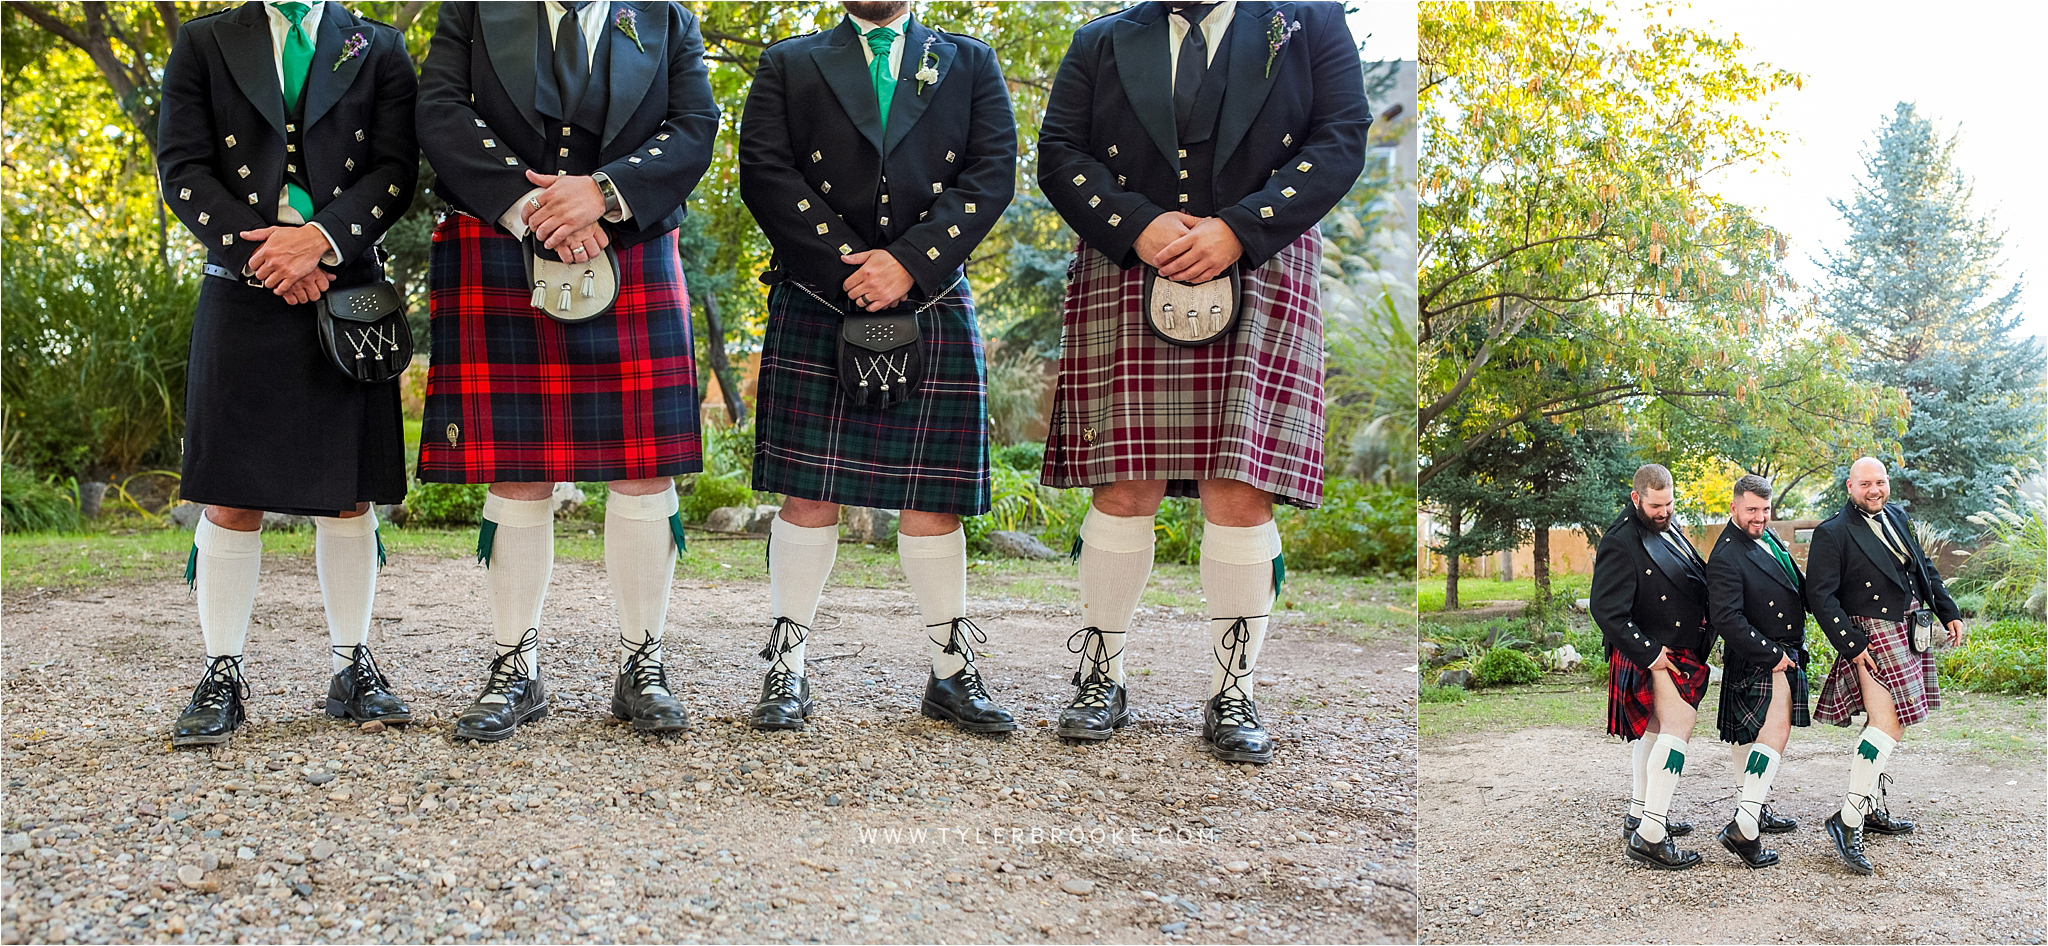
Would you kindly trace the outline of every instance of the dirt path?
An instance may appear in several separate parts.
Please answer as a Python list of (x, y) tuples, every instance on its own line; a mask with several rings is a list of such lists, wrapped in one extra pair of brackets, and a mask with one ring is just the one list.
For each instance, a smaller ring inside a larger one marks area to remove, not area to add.
[(1919, 824), (1910, 836), (1872, 838), (1865, 846), (1878, 872), (1870, 877), (1855, 876), (1841, 863), (1820, 824), (1841, 803), (1853, 731), (1829, 726), (1795, 730), (1770, 800), (1774, 810), (1799, 820), (1797, 831), (1766, 840), (1782, 857), (1779, 865), (1751, 873), (1713, 839), (1734, 811), (1736, 770), (1705, 712), (1671, 814), (1696, 826), (1680, 846), (1700, 851), (1705, 863), (1686, 872), (1653, 872), (1625, 859), (1619, 825), (1629, 790), (1624, 747), (1594, 727), (1530, 729), (1483, 737), (1432, 738), (1420, 765), (1421, 942), (1804, 942), (1837, 943), (2043, 942), (2048, 848), (2044, 848), (2044, 770), (2041, 758), (2002, 758), (1935, 744), (1915, 729), (1892, 763), (1891, 810)]
[(694, 730), (668, 739), (635, 735), (606, 716), (617, 632), (601, 566), (562, 561), (554, 572), (543, 657), (557, 713), (500, 745), (455, 743), (448, 720), (473, 695), (487, 651), (481, 574), (469, 562), (403, 555), (383, 573), (373, 647), (419, 719), (406, 730), (366, 733), (318, 715), (327, 677), (324, 622), (309, 559), (268, 557), (249, 647), (250, 723), (221, 751), (170, 752), (166, 735), (200, 668), (195, 612), (183, 584), (171, 581), (8, 601), (0, 653), (5, 806), (2, 941), (893, 941), (1288, 942), (1409, 940), (1415, 925), (1415, 679), (1408, 645), (1282, 626), (1266, 646), (1259, 696), (1280, 749), (1266, 768), (1219, 765), (1199, 749), (1199, 704), (1207, 682), (1207, 631), (1191, 614), (1151, 609), (1140, 615), (1127, 658), (1139, 723), (1104, 746), (1066, 747), (1046, 727), (1069, 693), (1071, 612), (1018, 600), (977, 600), (974, 616), (991, 635), (983, 673), (1026, 727), (1005, 739), (960, 734), (915, 715), (926, 671), (907, 590), (829, 589), (810, 651), (820, 714), (804, 734), (755, 734), (740, 722), (758, 691), (765, 585), (678, 581), (670, 630), (670, 680), (697, 719)]

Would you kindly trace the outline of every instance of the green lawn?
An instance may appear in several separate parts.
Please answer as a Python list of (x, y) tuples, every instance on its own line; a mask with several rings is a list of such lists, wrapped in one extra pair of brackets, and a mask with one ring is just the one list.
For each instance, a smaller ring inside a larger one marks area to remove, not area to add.
[[(1527, 602), (1534, 597), (1535, 588), (1533, 580), (1519, 579), (1512, 581), (1467, 577), (1459, 581), (1460, 608), (1470, 608), (1498, 602)], [(1418, 602), (1421, 613), (1443, 612), (1446, 596), (1445, 580), (1439, 576), (1431, 576), (1418, 587)], [(1554, 597), (1573, 599), (1587, 597), (1591, 576), (1577, 575), (1552, 575), (1551, 590)]]

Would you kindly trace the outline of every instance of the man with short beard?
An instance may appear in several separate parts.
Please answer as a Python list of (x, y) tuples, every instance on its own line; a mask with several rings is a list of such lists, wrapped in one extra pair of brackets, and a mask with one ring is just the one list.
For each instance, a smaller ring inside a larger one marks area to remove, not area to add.
[(1868, 715), (1850, 766), (1849, 786), (1841, 809), (1824, 823), (1841, 857), (1855, 873), (1870, 875), (1875, 871), (1863, 849), (1864, 831), (1895, 836), (1913, 831), (1913, 822), (1893, 817), (1877, 800), (1889, 778), (1884, 770), (1907, 725), (1923, 722), (1941, 704), (1931, 639), (1925, 653), (1915, 653), (1909, 642), (1915, 612), (1931, 609), (1945, 627), (1949, 645), (1960, 645), (1964, 630), (1959, 609), (1946, 590), (1938, 572), (1914, 538), (1909, 519), (1900, 505), (1888, 504), (1889, 482), (1886, 466), (1872, 457), (1855, 460), (1845, 481), (1850, 504), (1815, 529), (1809, 556), (1808, 606), (1838, 654), (1821, 691), (1814, 718), (1845, 727), (1860, 708)]
[(1636, 744), (1632, 754), (1633, 791), (1624, 824), (1629, 858), (1658, 869), (1683, 870), (1699, 864), (1698, 852), (1678, 850), (1671, 839), (1691, 832), (1691, 824), (1668, 821), (1668, 812), (1709, 675), (1705, 660), (1713, 641), (1707, 619), (1706, 566), (1679, 529), (1673, 528), (1674, 484), (1669, 470), (1651, 463), (1636, 471), (1629, 503), (1622, 517), (1607, 531), (1596, 552), (1590, 611), (1604, 638), (1610, 663), (1608, 731)]
[(1782, 758), (1791, 727), (1810, 725), (1804, 645), (1805, 613), (1801, 574), (1783, 544), (1766, 528), (1771, 515), (1771, 484), (1754, 474), (1741, 476), (1733, 486), (1730, 520), (1715, 545), (1707, 570), (1710, 609), (1715, 634), (1725, 642), (1726, 663), (1718, 721), (1721, 739), (1733, 745), (1733, 758), (1741, 774), (1736, 815), (1716, 838), (1750, 868), (1767, 867), (1778, 862), (1777, 853), (1762, 847), (1761, 834), (1790, 832), (1796, 828), (1795, 820), (1774, 815), (1764, 801)]

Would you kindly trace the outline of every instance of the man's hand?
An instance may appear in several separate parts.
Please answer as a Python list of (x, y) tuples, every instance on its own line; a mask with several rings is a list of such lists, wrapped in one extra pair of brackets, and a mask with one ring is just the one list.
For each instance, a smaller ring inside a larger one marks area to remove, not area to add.
[(333, 249), (326, 235), (318, 227), (282, 225), (240, 232), (241, 239), (263, 243), (250, 259), (246, 268), (268, 288), (282, 296), (285, 288), (300, 282), (319, 269), (320, 260)]
[(555, 251), (564, 258), (578, 262), (594, 258), (606, 244), (593, 241), (589, 234), (605, 213), (604, 199), (596, 182), (589, 176), (543, 175), (529, 169), (525, 174), (530, 182), (545, 189), (542, 193), (530, 199), (521, 210), (521, 219), (547, 249)]
[(318, 268), (300, 280), (275, 290), (288, 304), (298, 305), (312, 302), (321, 296), (334, 280), (334, 275)]
[(1780, 660), (1774, 668), (1772, 672), (1777, 673), (1785, 672), (1796, 668), (1798, 664), (1788, 656), (1781, 656)]
[(1961, 645), (1964, 637), (1964, 623), (1959, 619), (1947, 622), (1947, 643), (1952, 647)]
[(842, 262), (858, 266), (858, 270), (844, 282), (843, 287), (852, 302), (868, 311), (879, 311), (894, 305), (906, 297), (914, 283), (913, 278), (887, 250), (876, 249), (842, 256)]
[(1188, 231), (1161, 251), (1159, 262), (1155, 264), (1162, 275), (1180, 282), (1193, 284), (1211, 280), (1243, 255), (1242, 245), (1230, 227), (1219, 218), (1200, 218)]
[(1879, 672), (1878, 666), (1867, 649), (1851, 659), (1851, 663), (1868, 671), (1875, 677)]
[(1647, 669), (1651, 671), (1662, 670), (1676, 674), (1676, 668), (1669, 658), (1670, 653), (1668, 647), (1660, 647), (1657, 657)]
[(1168, 211), (1155, 218), (1140, 235), (1134, 245), (1134, 249), (1141, 261), (1156, 268), (1161, 265), (1162, 253), (1166, 247), (1185, 235), (1200, 219), (1175, 211)]

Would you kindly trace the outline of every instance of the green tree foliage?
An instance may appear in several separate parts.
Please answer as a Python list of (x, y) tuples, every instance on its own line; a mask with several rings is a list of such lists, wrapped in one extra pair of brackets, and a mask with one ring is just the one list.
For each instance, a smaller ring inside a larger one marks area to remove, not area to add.
[(1646, 449), (1685, 443), (1753, 463), (1752, 453), (1840, 456), (1844, 430), (1854, 446), (1875, 446), (1880, 420), (1903, 421), (1904, 400), (1879, 386), (1846, 381), (1844, 346), (1784, 301), (1795, 288), (1780, 268), (1787, 239), (1702, 184), (1709, 172), (1767, 160), (1776, 135), (1745, 115), (1800, 80), (1790, 73), (1745, 61), (1739, 41), (1665, 23), (1646, 9), (1641, 35), (1625, 36), (1595, 7), (1555, 4), (1425, 3), (1420, 32), (1424, 134), (1418, 386), (1424, 484), (1454, 468), (1455, 461), (1534, 420), (1612, 426)]
[(1905, 390), (1913, 409), (1891, 473), (1893, 497), (1910, 508), (1916, 520), (1935, 529), (1969, 534), (1968, 516), (1992, 509), (1999, 486), (2013, 466), (2041, 455), (2044, 361), (2040, 339), (2019, 334), (2021, 285), (2001, 276), (2002, 235), (1969, 208), (1970, 183), (1953, 161), (1956, 137), (1944, 137), (1908, 103), (1901, 102), (1878, 130), (1875, 142), (1863, 156), (1864, 173), (1851, 200), (1832, 203), (1850, 230), (1844, 245), (1826, 254), (1822, 312), (1849, 339), (1846, 348), (1857, 378)]

